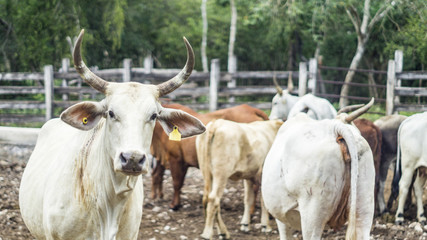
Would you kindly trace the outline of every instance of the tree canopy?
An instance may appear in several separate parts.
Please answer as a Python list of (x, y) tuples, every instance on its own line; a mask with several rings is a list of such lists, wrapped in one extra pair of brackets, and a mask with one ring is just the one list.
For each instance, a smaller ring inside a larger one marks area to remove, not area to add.
[[(200, 50), (202, 39), (202, 18), (200, 6), (203, 0), (95, 0), (91, 1), (75, 0), (30, 0), (24, 1), (0, 0), (0, 71), (40, 71), (45, 64), (52, 64), (59, 68), (62, 58), (71, 57), (70, 48), (66, 37), (74, 38), (82, 27), (87, 30), (83, 45), (85, 59), (88, 65), (95, 65), (104, 68), (120, 66), (123, 58), (133, 58), (133, 66), (142, 66), (143, 58), (148, 54), (152, 53), (156, 67), (180, 67), (185, 59), (182, 36), (186, 36), (194, 48), (196, 55), (196, 70), (202, 70)], [(348, 14), (348, 10), (355, 16), (362, 13), (363, 1), (349, 0), (344, 1), (330, 0), (261, 0), (255, 1), (235, 0), (238, 15), (236, 38), (234, 53), (238, 61), (238, 70), (298, 70), (298, 62), (320, 55), (324, 56), (322, 65), (348, 67), (356, 51), (358, 35)], [(405, 68), (424, 70), (427, 63), (427, 2), (420, 0), (397, 0), (392, 2), (388, 1), (372, 1), (370, 13), (372, 18), (385, 3), (394, 5), (378, 23), (372, 27), (369, 40), (359, 68), (385, 69), (387, 60), (393, 57), (394, 50), (399, 49), (404, 51)], [(206, 54), (209, 60), (216, 58), (221, 58), (221, 68), (226, 70), (230, 25), (230, 0), (207, 0), (207, 7), (208, 28)]]

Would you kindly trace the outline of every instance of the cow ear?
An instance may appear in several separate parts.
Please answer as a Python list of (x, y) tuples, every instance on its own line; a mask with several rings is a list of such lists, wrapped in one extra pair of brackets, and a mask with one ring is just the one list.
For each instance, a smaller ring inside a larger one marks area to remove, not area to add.
[(81, 130), (89, 130), (95, 127), (101, 118), (105, 113), (105, 111), (101, 103), (95, 102), (81, 102), (70, 107), (63, 112), (60, 116), (61, 120), (70, 125)]
[(165, 132), (169, 135), (173, 130), (174, 126), (178, 127), (178, 130), (181, 134), (181, 138), (189, 137), (203, 133), (206, 129), (204, 125), (200, 120), (181, 110), (167, 108), (163, 108), (157, 119), (163, 128)]

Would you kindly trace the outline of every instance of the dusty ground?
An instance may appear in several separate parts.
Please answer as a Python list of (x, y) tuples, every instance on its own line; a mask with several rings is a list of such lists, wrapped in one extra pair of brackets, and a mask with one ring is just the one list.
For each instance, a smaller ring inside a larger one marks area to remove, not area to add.
[[(175, 212), (169, 210), (167, 206), (171, 198), (172, 188), (170, 175), (166, 176), (164, 185), (165, 199), (154, 201), (147, 198), (144, 203), (144, 210), (142, 222), (140, 228), (139, 239), (200, 239), (199, 236), (203, 229), (204, 225), (203, 212), (201, 207), (202, 187), (203, 181), (199, 170), (194, 168), (189, 171), (183, 190), (182, 199), (183, 208)], [(23, 222), (19, 212), (18, 195), (19, 185), (22, 173), (25, 167), (25, 163), (31, 152), (31, 148), (0, 145), (0, 240), (33, 239)], [(259, 219), (260, 211), (259, 205), (253, 218), (252, 233), (243, 233), (239, 231), (239, 223), (243, 209), (242, 199), (243, 195), (243, 185), (239, 182), (230, 182), (222, 201), (222, 215), (233, 239), (279, 239), (277, 229), (272, 221), (275, 230), (269, 234), (260, 233)], [(403, 226), (394, 226), (392, 217), (378, 217), (374, 219), (374, 224), (370, 239), (427, 239), (427, 228), (423, 228), (410, 217), (414, 214), (414, 206), (405, 214), (408, 220)], [(345, 227), (340, 231), (325, 230), (323, 235), (324, 239), (344, 239), (345, 233)], [(149, 176), (144, 176), (145, 195), (149, 197), (150, 185), (151, 181)], [(301, 239), (301, 233), (295, 232), (295, 239)]]

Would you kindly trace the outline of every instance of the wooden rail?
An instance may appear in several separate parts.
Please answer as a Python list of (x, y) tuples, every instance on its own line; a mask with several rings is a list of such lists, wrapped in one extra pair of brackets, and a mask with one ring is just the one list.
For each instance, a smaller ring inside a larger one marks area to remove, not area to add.
[[(167, 96), (170, 100), (184, 104), (196, 110), (207, 110), (211, 111), (240, 104), (236, 99), (247, 96), (268, 96), (269, 101), (261, 102), (244, 102), (261, 109), (271, 109), (271, 98), (277, 93), (271, 80), (274, 76), (284, 85), (291, 73), (293, 79), (299, 79), (293, 83), (299, 87), (295, 91), (300, 97), (310, 91), (321, 97), (336, 98), (340, 96), (327, 93), (319, 93), (316, 87), (323, 83), (339, 85), (344, 82), (322, 80), (317, 78), (318, 74), (318, 68), (316, 60), (312, 59), (307, 63), (302, 61), (299, 65), (299, 71), (239, 71), (227, 72), (221, 71), (219, 59), (213, 59), (211, 63), (211, 72), (207, 73), (194, 71), (187, 83)], [(78, 74), (70, 65), (69, 59), (63, 59), (62, 66), (58, 71), (54, 71), (52, 66), (45, 66), (43, 72), (35, 73), (0, 73), (0, 82), (6, 81), (11, 82), (10, 86), (0, 86), (0, 96), (25, 96), (18, 99), (13, 97), (9, 100), (4, 98), (0, 102), (0, 110), (4, 110), (0, 115), (0, 123), (14, 122), (19, 123), (23, 122), (44, 121), (56, 116), (61, 110), (84, 99), (93, 99), (98, 100), (103, 97), (96, 91), (82, 82)], [(402, 87), (401, 81), (416, 79), (422, 80), (427, 79), (427, 72), (402, 72), (402, 59), (401, 52), (396, 51), (395, 59), (401, 59), (398, 61), (390, 60), (387, 73), (387, 85), (353, 83), (349, 84), (358, 87), (364, 87), (387, 88), (387, 99), (377, 99), (377, 102), (386, 101), (386, 115), (392, 114), (397, 111), (426, 111), (427, 107), (422, 104), (400, 104), (399, 96), (427, 96), (427, 88)], [(135, 81), (145, 83), (157, 84), (175, 76), (182, 69), (153, 69), (149, 60), (144, 61), (144, 68), (132, 68), (130, 59), (124, 59), (122, 68), (107, 69), (101, 70), (94, 68), (93, 72), (106, 80), (120, 82)], [(249, 86), (236, 86), (236, 79), (252, 79), (252, 82), (267, 79), (260, 84)], [(15, 109), (38, 109), (31, 114), (23, 114)], [(370, 96), (348, 96), (349, 99), (362, 100), (369, 100)], [(320, 69), (326, 69), (344, 71), (346, 68), (329, 67), (321, 66)], [(358, 70), (356, 71), (383, 74), (386, 71), (368, 70)], [(22, 86), (22, 81), (33, 81), (35, 86)], [(32, 95), (41, 95), (35, 99), (43, 99), (35, 102), (34, 97), (23, 98)], [(18, 82), (20, 86), (13, 85), (14, 82)], [(44, 113), (44, 118), (40, 115)]]

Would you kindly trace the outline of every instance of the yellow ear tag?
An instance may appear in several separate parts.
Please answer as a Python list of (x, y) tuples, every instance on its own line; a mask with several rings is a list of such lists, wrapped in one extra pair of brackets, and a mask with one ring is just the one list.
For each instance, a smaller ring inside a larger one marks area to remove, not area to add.
[(83, 117), (82, 121), (85, 126), (88, 122), (88, 121), (87, 117)]
[(173, 130), (170, 134), (169, 136), (169, 140), (176, 141), (181, 141), (181, 135), (178, 130), (178, 128), (179, 127), (175, 126), (174, 125)]

